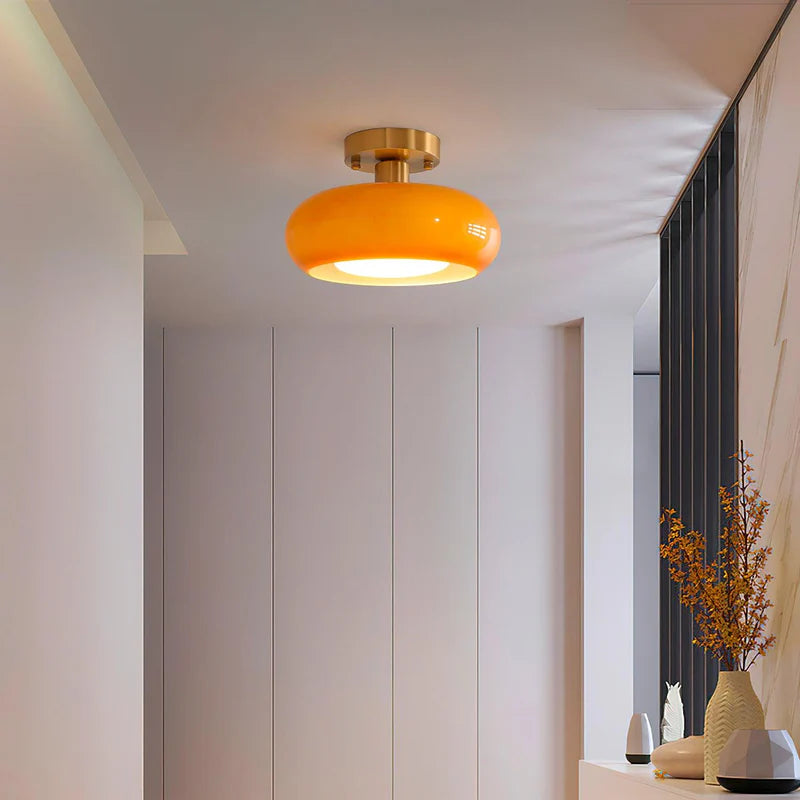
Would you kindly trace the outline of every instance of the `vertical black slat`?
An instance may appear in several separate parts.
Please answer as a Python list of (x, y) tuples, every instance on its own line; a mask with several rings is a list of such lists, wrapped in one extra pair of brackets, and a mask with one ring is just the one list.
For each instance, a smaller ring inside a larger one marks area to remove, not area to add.
[[(693, 380), (692, 403), (693, 436), (692, 455), (693, 485), (692, 504), (693, 526), (703, 532), (706, 528), (705, 512), (706, 486), (705, 464), (706, 460), (706, 406), (705, 402), (706, 358), (706, 339), (705, 330), (706, 310), (705, 295), (706, 215), (705, 166), (701, 165), (691, 186), (693, 223), (692, 326), (692, 358)], [(704, 724), (706, 684), (705, 651), (695, 645), (693, 649), (693, 678), (695, 686), (691, 699), (693, 706), (693, 728), (686, 733), (698, 735), (702, 733)], [(695, 638), (700, 634), (695, 622), (693, 628)]]
[(736, 412), (736, 370), (737, 366), (736, 339), (737, 277), (736, 248), (736, 141), (734, 120), (731, 116), (721, 131), (720, 186), (720, 356), (721, 363), (720, 382), (720, 433), (722, 454), (721, 481), (726, 485), (732, 484), (736, 477), (735, 464), (730, 457), (737, 450), (736, 433), (737, 429)]
[[(739, 297), (739, 189), (739, 107), (737, 103), (730, 114), (731, 118), (733, 145), (733, 168), (732, 172), (733, 186), (733, 207), (731, 211), (732, 245), (733, 252), (732, 267), (733, 327), (732, 335), (733, 349), (732, 367), (733, 389), (733, 434), (734, 442), (738, 444), (740, 435), (739, 424)], [(794, 4), (795, 0), (791, 0), (790, 6)]]
[[(679, 511), (688, 530), (694, 527), (692, 495), (693, 497), (693, 417), (692, 398), (693, 390), (692, 349), (693, 253), (692, 242), (693, 238), (691, 190), (681, 204), (681, 250), (680, 254), (681, 284), (681, 332), (680, 337), (681, 401), (681, 425), (680, 429), (681, 457), (680, 502)], [(686, 729), (692, 731), (694, 726), (693, 705), (690, 700), (694, 692), (693, 665), (694, 648), (692, 644), (693, 634), (693, 617), (689, 608), (681, 607), (681, 682), (690, 701), (684, 704)]]
[[(687, 526), (705, 530), (708, 544), (706, 558), (711, 559), (718, 554), (720, 525), (718, 490), (720, 483), (731, 484), (735, 479), (735, 464), (729, 459), (737, 445), (737, 321), (738, 305), (737, 202), (737, 155), (735, 110), (724, 122), (664, 232), (662, 243), (662, 346), (662, 414), (661, 495), (664, 506), (677, 508)], [(719, 666), (714, 658), (704, 657), (692, 644), (694, 626), (690, 613), (678, 605), (678, 593), (662, 564), (661, 581), (662, 613), (662, 679), (683, 682), (688, 734), (702, 731), (704, 706), (716, 683)]]
[[(711, 560), (719, 553), (720, 511), (718, 492), (720, 481), (720, 330), (720, 245), (719, 136), (709, 150), (706, 162), (706, 340), (706, 420), (706, 493), (705, 527), (707, 546), (707, 558)], [(706, 702), (715, 688), (719, 667), (715, 658), (706, 658)]]
[(721, 482), (726, 485), (732, 485), (736, 479), (736, 465), (732, 457), (737, 448), (736, 391), (737, 367), (736, 294), (737, 290), (736, 229), (737, 210), (736, 187), (736, 138), (733, 117), (729, 117), (721, 130), (720, 159), (720, 379), (720, 412)]
[[(670, 237), (668, 232), (661, 235), (660, 244), (660, 420), (660, 502), (662, 508), (670, 507), (671, 446), (671, 431), (672, 427), (670, 401), (671, 362), (670, 353)], [(659, 616), (660, 636), (660, 690), (670, 679), (670, 655), (672, 622), (668, 565), (664, 559), (660, 559), (660, 612)], [(665, 541), (665, 530), (662, 525), (661, 542)]]
[[(670, 321), (670, 423), (671, 427), (670, 494), (668, 507), (678, 510), (680, 503), (681, 453), (681, 440), (680, 436), (681, 414), (680, 391), (681, 380), (680, 361), (681, 283), (680, 278), (680, 243), (681, 223), (678, 214), (669, 227), (670, 245), (670, 305), (669, 309)], [(670, 616), (672, 623), (670, 638), (669, 665), (669, 682), (673, 683), (680, 680), (681, 629), (681, 612), (679, 603), (677, 586), (670, 580), (669, 585)]]

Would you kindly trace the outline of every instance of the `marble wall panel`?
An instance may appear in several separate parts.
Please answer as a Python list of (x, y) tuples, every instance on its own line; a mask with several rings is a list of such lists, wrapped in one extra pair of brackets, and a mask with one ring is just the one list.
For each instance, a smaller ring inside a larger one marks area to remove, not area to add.
[(790, 729), (796, 741), (800, 736), (800, 77), (800, 8), (793, 11), (741, 101), (739, 112), (740, 227), (739, 232), (740, 305), (739, 312), (739, 433), (755, 456), (755, 465), (764, 496), (772, 503), (764, 534), (774, 549), (769, 570), (773, 573), (771, 629), (777, 637), (777, 645), (754, 670), (754, 682), (767, 712), (767, 727)]

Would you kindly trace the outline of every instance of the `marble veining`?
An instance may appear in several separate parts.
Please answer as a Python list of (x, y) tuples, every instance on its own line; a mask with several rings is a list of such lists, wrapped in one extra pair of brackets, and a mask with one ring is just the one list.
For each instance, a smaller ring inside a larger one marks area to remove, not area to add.
[(739, 429), (747, 448), (754, 452), (756, 468), (764, 496), (772, 503), (764, 534), (773, 549), (770, 570), (775, 578), (770, 590), (773, 603), (770, 628), (777, 638), (777, 645), (754, 669), (753, 684), (765, 707), (767, 727), (788, 728), (797, 742), (800, 738), (800, 133), (800, 11), (794, 10), (740, 103), (739, 112), (739, 271)]
[[(740, 286), (744, 288), (747, 278), (747, 268), (750, 262), (750, 249), (753, 238), (753, 228), (757, 207), (757, 194), (755, 184), (759, 171), (759, 158), (763, 144), (763, 139), (772, 99), (776, 67), (781, 39), (779, 34), (764, 60), (749, 89), (746, 102), (741, 104), (739, 108), (740, 197), (749, 197), (749, 204), (740, 203), (740, 230), (744, 231), (744, 236), (740, 236)], [(747, 117), (746, 124), (742, 124), (745, 114)]]
[(800, 164), (795, 179), (795, 190), (792, 223), (792, 232), (789, 256), (786, 263), (785, 275), (779, 315), (776, 328), (775, 341), (777, 343), (782, 334), (786, 312), (788, 307), (788, 290), (792, 272), (792, 265), (797, 263), (798, 257), (798, 247), (800, 235)]

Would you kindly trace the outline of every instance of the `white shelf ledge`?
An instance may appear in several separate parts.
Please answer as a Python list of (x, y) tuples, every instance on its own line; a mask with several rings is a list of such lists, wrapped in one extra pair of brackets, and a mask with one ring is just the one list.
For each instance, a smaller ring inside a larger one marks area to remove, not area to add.
[[(710, 786), (701, 781), (684, 780), (667, 778), (663, 779), (655, 779), (653, 765), (638, 766), (621, 763), (606, 763), (582, 761), (580, 765), (580, 800), (659, 800), (667, 800), (671, 797), (688, 798), (692, 800), (698, 798), (720, 797), (735, 798), (739, 800), (751, 800), (778, 795), (733, 794), (718, 786)], [(800, 793), (785, 796), (790, 797), (800, 797)]]

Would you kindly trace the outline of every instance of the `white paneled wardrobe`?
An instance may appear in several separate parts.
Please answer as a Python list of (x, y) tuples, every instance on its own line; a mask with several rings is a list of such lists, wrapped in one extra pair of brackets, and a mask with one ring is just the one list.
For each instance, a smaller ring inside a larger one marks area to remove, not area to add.
[(254, 330), (163, 329), (149, 332), (146, 349), (146, 609), (146, 800), (512, 800), (573, 795), (580, 744), (581, 346), (578, 328), (285, 327)]

